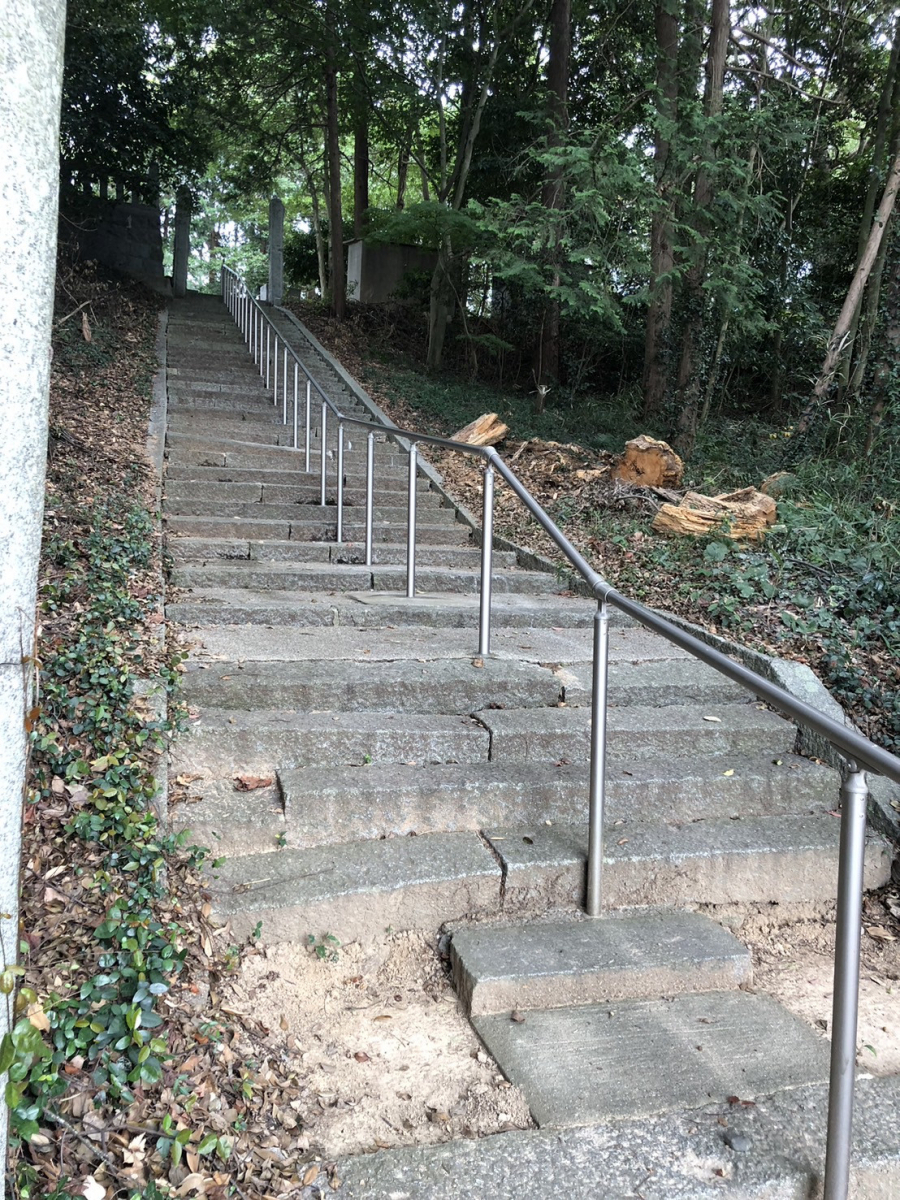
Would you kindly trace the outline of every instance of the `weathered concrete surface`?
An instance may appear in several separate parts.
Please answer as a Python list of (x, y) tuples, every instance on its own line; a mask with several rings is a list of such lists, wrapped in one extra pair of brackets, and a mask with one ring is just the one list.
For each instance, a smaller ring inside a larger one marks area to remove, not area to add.
[[(0, 58), (0, 210), (7, 236), (0, 266), (0, 412), (3, 434), (0, 444), (0, 915), (0, 967), (17, 961), (19, 859), (26, 752), (25, 720), (33, 669), (27, 662), (34, 650), (36, 584), (44, 499), (51, 324), (54, 298), (59, 167), (59, 123), (65, 5), (52, 0), (10, 0), (4, 6)], [(0, 1164), (6, 1164), (7, 1114), (0, 1085)], [(0, 1038), (7, 1029), (7, 1004), (0, 1005)], [(0, 1200), (5, 1193), (6, 1171), (0, 1171)]]
[(473, 1017), (475, 1028), (509, 1080), (522, 1088), (537, 1124), (561, 1128), (650, 1115), (724, 1101), (733, 1094), (745, 1099), (828, 1080), (829, 1044), (800, 1019), (769, 998), (737, 991), (690, 994), (659, 1000), (624, 1000), (613, 1003), (528, 1011), (523, 1022), (512, 1021), (508, 1013)]
[[(758, 1098), (753, 1108), (708, 1102), (698, 1109), (578, 1129), (510, 1132), (483, 1139), (404, 1149), (338, 1160), (336, 1174), (342, 1182), (334, 1194), (341, 1200), (468, 1200), (478, 1197), (505, 1200), (550, 1196), (581, 1200), (803, 1200), (819, 1197), (824, 1165), (827, 1089), (819, 1084)], [(900, 1108), (900, 1078), (864, 1079), (857, 1083), (851, 1167), (850, 1200), (895, 1200), (900, 1193), (900, 1132), (895, 1115)], [(724, 1139), (728, 1134), (742, 1134), (750, 1140), (750, 1152), (735, 1152)]]
[[(607, 756), (632, 761), (664, 755), (682, 758), (713, 754), (750, 755), (769, 751), (768, 767), (773, 766), (772, 756), (790, 755), (796, 736), (795, 726), (754, 705), (718, 703), (650, 706), (643, 702), (648, 698), (641, 687), (636, 703), (609, 708), (607, 723)], [(591, 708), (571, 707), (567, 706), (548, 714), (512, 709), (482, 712), (481, 719), (492, 735), (492, 760), (515, 762), (555, 761), (562, 757), (570, 761), (587, 762), (590, 756)], [(630, 674), (639, 680), (640, 669), (631, 665)], [(673, 662), (671, 673), (675, 676), (681, 665)], [(720, 773), (735, 764), (720, 765)]]
[[(228, 660), (285, 661), (310, 659), (388, 661), (398, 659), (425, 661), (453, 658), (472, 658), (477, 639), (475, 630), (411, 626), (402, 628), (384, 627), (374, 631), (345, 626), (328, 629), (280, 628), (240, 625), (212, 625), (191, 631), (194, 658), (219, 657)], [(526, 632), (502, 627), (492, 629), (491, 658), (536, 663), (565, 663), (589, 660), (592, 650), (591, 629), (533, 629)], [(632, 662), (666, 657), (667, 643), (636, 627), (617, 630), (609, 648), (611, 660)], [(739, 711), (753, 719), (759, 714), (755, 706), (741, 706)], [(442, 554), (475, 553), (450, 547), (436, 551)], [(578, 723), (586, 717), (583, 709), (572, 709), (572, 715)], [(172, 550), (177, 549), (177, 540), (169, 543)], [(736, 710), (730, 706), (723, 710), (731, 714)], [(499, 710), (489, 716), (503, 716)], [(714, 728), (715, 722), (703, 723)]]
[(599, 1002), (689, 992), (725, 990), (751, 981), (751, 953), (717, 923), (691, 913), (659, 913), (602, 920), (574, 920), (500, 926), (479, 926), (455, 932), (451, 944), (451, 961), (454, 984), (463, 1003), (474, 1016)]
[[(328, 841), (435, 831), (536, 825), (580, 825), (585, 819), (589, 792), (588, 767), (550, 762), (529, 764), (484, 762), (435, 765), (417, 755), (413, 763), (372, 763), (363, 770), (332, 766), (285, 769), (299, 749), (259, 730), (259, 759), (269, 772), (277, 762), (292, 845), (314, 845), (317, 839)], [(607, 781), (606, 815), (619, 840), (641, 823), (656, 828), (661, 810), (672, 820), (701, 821), (713, 818), (823, 812), (833, 803), (832, 771), (798, 759), (803, 771), (772, 775), (767, 769), (771, 761), (761, 757), (753, 764), (737, 759), (739, 775), (730, 778), (701, 759), (691, 770), (663, 759), (632, 764), (633, 769)], [(221, 751), (224, 761), (230, 745), (223, 737)]]
[(292, 850), (228, 860), (210, 886), (216, 918), (230, 920), (235, 938), (246, 938), (262, 918), (265, 941), (305, 941), (308, 934), (334, 933), (341, 941), (380, 936), (388, 928), (434, 931), (443, 921), (496, 910), (499, 901), (501, 876), (497, 861), (476, 835), (462, 833), (446, 833), (420, 837), (350, 843), (307, 850)]
[(237, 771), (254, 774), (273, 770), (275, 766), (316, 766), (323, 763), (361, 765), (369, 758), (373, 763), (436, 762), (474, 763), (487, 760), (490, 739), (482, 727), (467, 717), (426, 714), (334, 713), (312, 713), (263, 709), (249, 712), (204, 707), (201, 717), (173, 746), (172, 761), (178, 772), (202, 771), (230, 776)]
[(192, 703), (205, 703), (219, 708), (354, 712), (366, 711), (468, 714), (481, 705), (504, 703), (521, 706), (556, 705), (560, 688), (553, 672), (534, 664), (491, 660), (469, 659), (420, 663), (401, 660), (382, 664), (320, 661), (272, 663), (222, 664), (217, 662), (187, 671), (183, 681), (185, 698)]
[[(604, 894), (608, 903), (622, 907), (694, 903), (828, 901), (836, 896), (840, 823), (834, 817), (822, 816), (707, 820), (682, 825), (632, 826), (622, 838), (607, 837), (604, 852)], [(539, 903), (582, 903), (587, 839), (586, 828), (535, 825), (525, 828), (485, 831), (506, 869), (506, 901), (533, 909)], [(880, 887), (890, 879), (891, 849), (884, 839), (873, 835), (866, 844), (866, 888)]]

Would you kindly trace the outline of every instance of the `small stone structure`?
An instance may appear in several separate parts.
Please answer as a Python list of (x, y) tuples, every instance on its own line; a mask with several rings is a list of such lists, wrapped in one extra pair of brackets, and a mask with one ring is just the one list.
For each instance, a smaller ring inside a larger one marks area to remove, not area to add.
[(400, 298), (395, 293), (410, 272), (423, 272), (432, 273), (436, 265), (438, 256), (436, 251), (412, 245), (394, 244), (371, 244), (361, 241), (353, 241), (348, 245), (348, 261), (347, 294), (349, 299), (364, 303), (379, 303)]
[(86, 203), (84, 197), (78, 197), (77, 214), (72, 214), (75, 232), (82, 256), (136, 279), (152, 289), (170, 295), (170, 285), (164, 274), (160, 214), (158, 206), (132, 202), (124, 203), (93, 197)]

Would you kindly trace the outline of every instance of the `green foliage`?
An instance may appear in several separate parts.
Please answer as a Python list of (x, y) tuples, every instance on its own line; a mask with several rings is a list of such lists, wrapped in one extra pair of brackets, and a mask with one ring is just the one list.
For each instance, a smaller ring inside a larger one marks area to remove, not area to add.
[[(100, 852), (87, 887), (103, 906), (104, 917), (94, 930), (95, 954), (80, 965), (81, 981), (71, 980), (68, 994), (45, 997), (42, 1002), (49, 1027), (45, 1037), (24, 1017), (0, 1049), (3, 1063), (11, 1059), (7, 1096), (15, 1135), (28, 1141), (36, 1132), (45, 1108), (66, 1089), (61, 1067), (77, 1055), (93, 1065), (92, 1080), (99, 1101), (132, 1098), (134, 1088), (158, 1084), (168, 1052), (158, 999), (167, 993), (185, 958), (185, 931), (174, 919), (160, 915), (171, 908), (166, 865), (175, 861), (200, 866), (207, 852), (160, 833), (150, 802), (156, 791), (150, 750), (163, 750), (171, 719), (148, 719), (135, 705), (135, 686), (142, 659), (132, 633), (144, 614), (142, 604), (130, 593), (134, 578), (152, 563), (151, 515), (124, 496), (113, 496), (84, 515), (87, 532), (77, 550), (68, 541), (48, 544), (48, 560), (64, 566), (67, 572), (42, 585), (41, 604), (49, 614), (78, 603), (76, 624), (42, 664), (42, 691), (32, 733), (34, 801), (51, 796), (55, 777), (78, 790), (80, 802), (66, 828), (67, 834), (95, 844)], [(177, 685), (176, 657), (161, 668), (160, 686), (169, 693)]]

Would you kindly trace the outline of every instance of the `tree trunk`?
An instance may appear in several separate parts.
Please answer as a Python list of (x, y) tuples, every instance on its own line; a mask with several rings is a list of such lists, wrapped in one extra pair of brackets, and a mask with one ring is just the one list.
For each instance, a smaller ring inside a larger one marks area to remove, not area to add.
[[(547, 69), (548, 104), (550, 128), (547, 140), (548, 148), (553, 149), (561, 146), (568, 123), (567, 104), (571, 39), (571, 0), (553, 0), (550, 17), (549, 55)], [(558, 297), (551, 292), (544, 308), (533, 368), (536, 391), (535, 411), (543, 411), (546, 395), (559, 378), (560, 364), (560, 306)], [(542, 203), (551, 215), (550, 254), (553, 266), (552, 287), (556, 292), (560, 285), (559, 256), (559, 238), (553, 214), (564, 208), (565, 188), (563, 173), (559, 168), (554, 168), (545, 183), (542, 192)]]
[(400, 148), (398, 159), (398, 175), (396, 205), (398, 211), (403, 210), (405, 206), (405, 198), (410, 160), (410, 146), (407, 144)]
[[(55, 282), (59, 171), (59, 128), (65, 5), (23, 0), (7, 8), (4, 19), (3, 70), (0, 74), (0, 208), (9, 229), (20, 233), (8, 239), (0, 265), (0, 353), (4, 361), (0, 380), (0, 530), (0, 749), (0, 970), (17, 964), (19, 945), (18, 916), (22, 815), (27, 763), (27, 713), (31, 705), (34, 669), (36, 588), (44, 502), (51, 327)], [(8, 1111), (0, 1088), (0, 1197), (6, 1180)], [(0, 999), (0, 1041), (13, 1021), (12, 995)]]
[(889, 244), (887, 236), (884, 243), (889, 246), (886, 258), (887, 271), (883, 309), (883, 319), (879, 340), (879, 360), (875, 369), (872, 388), (873, 402), (869, 415), (863, 455), (870, 458), (875, 447), (882, 424), (884, 412), (890, 400), (897, 398), (897, 386), (895, 379), (897, 364), (900, 359), (900, 235), (895, 228)]
[(731, 28), (729, 0), (712, 0), (709, 49), (706, 66), (704, 159), (697, 171), (694, 193), (694, 261), (685, 279), (685, 302), (687, 313), (684, 326), (677, 384), (680, 407), (676, 445), (685, 457), (692, 452), (696, 437), (701, 387), (698, 360), (698, 345), (705, 318), (704, 286), (707, 271), (708, 243), (710, 229), (709, 210), (713, 200), (712, 164), (716, 151), (715, 123), (722, 109), (726, 57)]
[[(868, 187), (858, 233), (857, 252), (857, 264), (864, 254), (878, 193), (879, 185), (886, 150), (890, 144), (890, 127), (896, 120), (900, 91), (898, 87), (898, 60), (900, 56), (900, 18), (896, 23), (891, 53), (880, 97), (873, 143)], [(845, 387), (849, 382), (851, 395), (858, 394), (865, 368), (865, 363), (871, 338), (871, 329), (866, 337), (865, 330), (858, 360), (863, 359), (862, 370), (854, 369), (853, 382), (849, 376), (862, 310), (861, 296), (851, 323), (848, 351), (841, 365), (841, 382)], [(881, 281), (877, 265), (872, 277), (872, 286)], [(874, 296), (873, 304), (876, 315), (878, 308), (878, 297)], [(882, 265), (884, 257), (878, 256)]]
[(650, 256), (650, 299), (646, 322), (643, 378), (644, 416), (652, 416), (662, 409), (668, 390), (670, 350), (669, 341), (672, 306), (672, 285), (671, 274), (674, 264), (669, 187), (667, 174), (671, 145), (666, 128), (674, 123), (677, 113), (678, 80), (677, 73), (678, 22), (664, 0), (655, 8), (655, 28), (657, 47), (657, 129), (654, 156), (657, 202), (651, 221)]
[(357, 116), (354, 131), (354, 237), (360, 239), (364, 236), (366, 221), (366, 213), (369, 207), (369, 139), (368, 116), (364, 96)]
[(312, 172), (308, 170), (306, 172), (307, 184), (310, 194), (312, 214), (311, 220), (315, 239), (319, 280), (320, 294), (323, 299), (326, 295), (328, 286), (326, 263), (326, 250), (321, 221), (321, 211), (318, 192)]
[(825, 399), (846, 346), (853, 317), (876, 259), (885, 229), (893, 211), (900, 182), (900, 150), (892, 162), (883, 196), (871, 228), (863, 256), (858, 265), (839, 316), (831, 336), (825, 360), (811, 397), (797, 424), (796, 433), (802, 434), (808, 431), (815, 414)]
[(338, 320), (343, 320), (345, 314), (346, 292), (343, 251), (342, 205), (341, 200), (341, 159), (340, 154), (336, 56), (333, 43), (334, 27), (331, 18), (333, 9), (329, 4), (327, 15), (329, 28), (325, 72), (327, 151), (329, 185), (328, 189), (330, 253), (330, 287), (332, 312)]

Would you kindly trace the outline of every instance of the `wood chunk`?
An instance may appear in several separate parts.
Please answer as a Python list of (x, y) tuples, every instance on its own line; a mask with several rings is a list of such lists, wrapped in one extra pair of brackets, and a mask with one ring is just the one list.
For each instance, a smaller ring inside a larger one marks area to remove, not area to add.
[(486, 413), (452, 435), (452, 440), (470, 444), (484, 446), (497, 444), (505, 438), (508, 432), (508, 426), (500, 421), (497, 413)]
[(667, 443), (643, 434), (627, 442), (622, 458), (614, 469), (614, 477), (622, 481), (648, 487), (678, 487), (681, 483), (684, 471), (683, 461)]
[(756, 540), (762, 538), (768, 526), (774, 523), (776, 515), (776, 504), (772, 498), (752, 488), (748, 488), (710, 498), (694, 492), (687, 492), (678, 506), (668, 503), (662, 505), (653, 522), (652, 528), (658, 533), (670, 533), (685, 536), (721, 536), (736, 540)]

